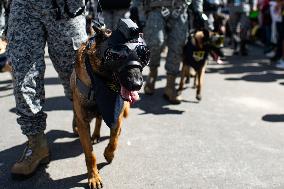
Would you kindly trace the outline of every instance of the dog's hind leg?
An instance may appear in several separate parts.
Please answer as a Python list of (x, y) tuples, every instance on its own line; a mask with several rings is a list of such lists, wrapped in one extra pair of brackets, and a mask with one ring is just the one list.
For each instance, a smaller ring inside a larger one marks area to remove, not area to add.
[(200, 71), (197, 71), (194, 77), (193, 87), (191, 88), (195, 88), (193, 89), (197, 88), (198, 84), (199, 72)]
[(110, 134), (110, 139), (109, 143), (105, 149), (104, 154), (104, 156), (107, 162), (110, 163), (111, 163), (114, 157), (114, 151), (116, 150), (118, 143), (118, 138), (121, 132), (121, 130), (122, 120), (125, 115), (126, 112), (128, 112), (129, 106), (128, 102), (125, 102), (124, 105), (122, 112), (120, 114), (117, 124), (115, 128), (111, 129)]
[(179, 91), (183, 90), (185, 81), (185, 78), (187, 80), (188, 79), (188, 75), (190, 74), (187, 74), (187, 70), (188, 72), (189, 70), (188, 66), (187, 66), (183, 64), (181, 72), (181, 76), (179, 85), (179, 89), (177, 90), (181, 90)]
[(197, 79), (196, 77), (197, 81), (197, 88), (196, 95), (196, 99), (199, 101), (202, 99), (201, 92), (203, 86), (205, 71), (205, 66), (200, 70), (199, 70), (197, 74)]
[(97, 116), (96, 119), (95, 124), (95, 128), (91, 138), (92, 144), (95, 144), (100, 142), (100, 132), (102, 121), (102, 116)]
[(89, 188), (92, 189), (96, 189), (101, 188), (103, 187), (102, 180), (99, 174), (97, 167), (96, 161), (96, 157), (94, 153), (93, 154), (93, 149), (91, 141), (90, 132), (90, 124), (84, 120), (78, 118), (82, 116), (76, 116), (76, 123), (78, 128), (78, 132), (81, 144), (82, 145), (85, 156), (85, 159), (88, 172), (88, 180)]

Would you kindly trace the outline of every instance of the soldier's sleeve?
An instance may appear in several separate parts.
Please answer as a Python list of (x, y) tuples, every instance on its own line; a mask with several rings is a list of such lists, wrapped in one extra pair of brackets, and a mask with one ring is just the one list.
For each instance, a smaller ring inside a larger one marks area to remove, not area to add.
[(192, 1), (193, 5), (194, 12), (204, 13), (203, 12), (203, 0), (194, 0)]

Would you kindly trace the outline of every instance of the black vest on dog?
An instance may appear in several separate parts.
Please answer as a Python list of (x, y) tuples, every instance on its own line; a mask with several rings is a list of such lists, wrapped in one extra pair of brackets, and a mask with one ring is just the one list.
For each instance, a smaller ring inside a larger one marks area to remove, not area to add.
[(192, 42), (192, 40), (188, 40), (187, 44), (185, 45), (183, 55), (184, 53), (184, 60), (183, 62), (189, 66), (195, 68), (193, 69), (198, 70), (205, 65), (207, 59), (209, 55), (209, 52), (210, 50), (208, 45), (204, 45), (202, 49), (200, 49), (195, 45)]

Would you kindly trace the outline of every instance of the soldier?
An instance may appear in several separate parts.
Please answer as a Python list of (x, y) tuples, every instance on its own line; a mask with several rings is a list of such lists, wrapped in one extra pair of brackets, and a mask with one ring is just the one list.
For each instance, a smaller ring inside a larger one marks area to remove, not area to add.
[[(175, 80), (178, 74), (181, 60), (183, 47), (185, 43), (188, 31), (188, 6), (191, 4), (191, 0), (145, 0), (143, 3), (143, 9), (146, 15), (146, 24), (144, 30), (145, 38), (146, 42), (150, 49), (151, 53), (150, 70), (144, 89), (145, 93), (150, 95), (154, 93), (156, 77), (158, 73), (157, 69), (160, 64), (160, 54), (163, 49), (165, 43), (168, 48), (165, 67), (167, 74), (167, 83), (164, 92), (164, 97), (172, 104), (178, 104), (182, 101), (175, 87)], [(198, 17), (203, 11), (203, 0), (195, 0), (192, 1), (195, 13)], [(142, 4), (142, 0), (133, 0), (130, 11), (131, 13), (135, 13)], [(131, 17), (136, 18), (132, 14)]]
[(250, 28), (250, 22), (248, 16), (250, 12), (251, 7), (249, 1), (252, 1), (251, 4), (256, 4), (256, 0), (229, 0), (228, 5), (230, 13), (230, 17), (229, 24), (233, 35), (234, 53), (235, 54), (240, 54), (244, 56), (248, 55), (246, 44), (247, 44), (248, 36), (248, 32)]
[(118, 22), (120, 18), (124, 18), (126, 13), (128, 10), (129, 9), (131, 0), (100, 0), (101, 5), (103, 13), (103, 16), (106, 27), (112, 30), (115, 30)]
[(45, 134), (47, 114), (43, 110), (43, 106), (45, 101), (44, 80), (45, 65), (44, 58), (44, 50), (47, 42), (49, 55), (63, 85), (66, 96), (71, 100), (71, 94), (69, 80), (75, 60), (76, 51), (80, 46), (81, 43), (87, 40), (85, 28), (85, 17), (81, 15), (84, 11), (84, 4), (83, 0), (71, 0), (67, 1), (63, 0), (12, 0), (10, 7), (7, 36), (8, 42), (8, 55), (12, 63), (14, 82), (14, 92), (16, 103), (16, 108), (18, 117), (17, 122), (21, 127), (22, 133), (27, 136), (28, 140), (26, 147), (20, 159), (12, 166), (11, 171), (12, 175), (31, 175), (41, 163), (47, 163), (49, 160), (49, 150)]

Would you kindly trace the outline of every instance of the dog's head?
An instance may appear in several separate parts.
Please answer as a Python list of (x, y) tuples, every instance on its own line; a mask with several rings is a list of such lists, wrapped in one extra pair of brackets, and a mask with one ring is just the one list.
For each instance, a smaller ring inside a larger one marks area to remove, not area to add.
[(210, 37), (209, 31), (205, 29), (201, 30), (197, 30), (193, 32), (191, 36), (192, 42), (197, 48), (202, 49), (203, 49), (206, 44), (207, 46), (207, 44), (209, 40), (209, 35)]
[[(139, 34), (139, 30), (137, 25), (133, 21), (129, 19), (120, 19), (118, 26), (116, 30), (112, 32), (110, 36), (98, 46), (102, 63), (103, 68), (110, 71), (114, 76), (117, 80), (120, 85), (121, 90), (120, 91), (122, 98), (128, 101), (133, 102), (137, 101), (139, 98), (138, 92), (141, 88), (143, 84), (143, 80), (142, 73), (143, 69), (149, 62), (150, 56), (150, 52), (143, 39), (141, 34)], [(95, 32), (98, 29), (94, 28)]]

